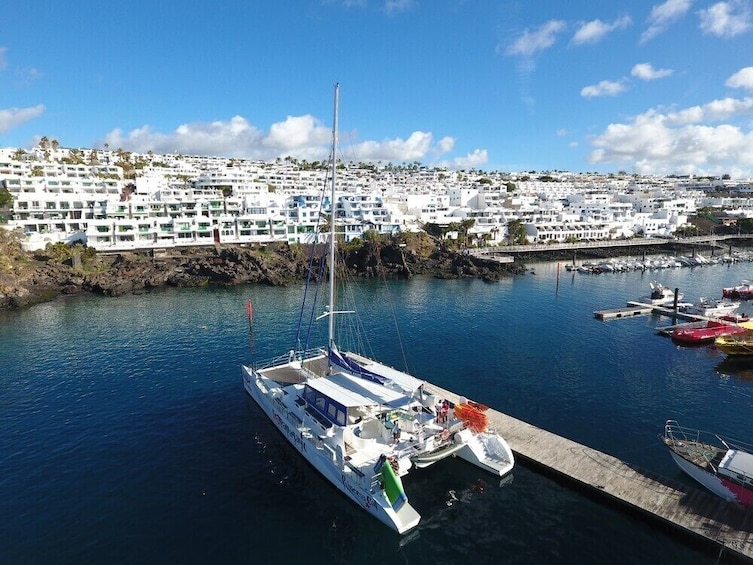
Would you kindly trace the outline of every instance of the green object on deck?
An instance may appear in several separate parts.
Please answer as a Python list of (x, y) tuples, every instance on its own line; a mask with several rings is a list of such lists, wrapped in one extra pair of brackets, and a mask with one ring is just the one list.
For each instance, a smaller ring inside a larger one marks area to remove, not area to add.
[(400, 477), (395, 473), (389, 461), (385, 461), (381, 468), (382, 483), (386, 494), (393, 508), (397, 511), (407, 502), (407, 497), (404, 491)]

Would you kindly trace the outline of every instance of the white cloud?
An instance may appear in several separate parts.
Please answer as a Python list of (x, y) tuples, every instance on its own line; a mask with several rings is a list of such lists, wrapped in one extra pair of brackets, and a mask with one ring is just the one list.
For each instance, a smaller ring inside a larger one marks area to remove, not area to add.
[(746, 32), (750, 30), (753, 26), (753, 19), (751, 13), (750, 0), (733, 0), (715, 3), (707, 9), (699, 10), (700, 28), (704, 33), (725, 38), (731, 38)]
[(612, 81), (604, 80), (595, 85), (591, 85), (584, 87), (581, 91), (581, 96), (588, 98), (606, 96), (615, 96), (625, 90), (625, 86), (624, 81)]
[(611, 23), (605, 23), (598, 19), (583, 23), (576, 31), (571, 41), (572, 43), (577, 45), (589, 43), (596, 43), (600, 41), (609, 33), (617, 29), (623, 29), (629, 26), (632, 22), (631, 18), (627, 15), (619, 18)]
[[(144, 126), (125, 133), (120, 129), (111, 130), (98, 145), (106, 143), (112, 148), (120, 148), (137, 152), (174, 153), (270, 160), (288, 156), (309, 160), (320, 160), (328, 158), (331, 141), (331, 129), (312, 116), (288, 116), (285, 120), (271, 125), (267, 134), (249, 123), (244, 117), (236, 116), (228, 121), (218, 121), (210, 123), (194, 123), (180, 125), (174, 132), (166, 134), (154, 131), (150, 126)], [(353, 143), (347, 147), (347, 157), (352, 160), (405, 162), (420, 161), (450, 152), (454, 147), (455, 140), (451, 137), (444, 137), (434, 144), (432, 133), (415, 131), (407, 139), (397, 138)]]
[(277, 157), (282, 155), (275, 154), (263, 147), (261, 134), (242, 117), (236, 115), (228, 122), (196, 123), (180, 125), (174, 132), (167, 134), (153, 131), (148, 125), (137, 128), (124, 135), (121, 129), (115, 129), (106, 135), (102, 143), (107, 143), (113, 148), (120, 148), (144, 153), (150, 150), (156, 153), (175, 153), (237, 157), (262, 158), (261, 155)]
[(0, 109), (0, 133), (4, 133), (26, 122), (42, 115), (45, 111), (45, 107), (42, 103), (35, 106), (24, 108), (16, 108)]
[(631, 71), (631, 75), (642, 80), (648, 81), (663, 78), (672, 75), (674, 70), (668, 69), (656, 69), (649, 63), (641, 63), (633, 66)]
[(725, 86), (732, 88), (743, 88), (747, 90), (753, 90), (753, 67), (746, 67), (729, 77), (725, 83)]
[(413, 7), (413, 0), (385, 0), (385, 10), (388, 15), (392, 15), (401, 12), (406, 11)]
[(358, 143), (349, 148), (349, 153), (353, 155), (356, 160), (383, 160), (396, 162), (401, 161), (419, 161), (432, 150), (432, 134), (428, 132), (415, 131), (405, 140), (399, 138), (384, 140), (380, 142), (368, 141)]
[(0, 72), (6, 70), (8, 66), (7, 55), (7, 47), (0, 47)]
[(665, 115), (668, 125), (673, 126), (681, 126), (689, 124), (709, 122), (719, 122), (725, 120), (730, 120), (740, 116), (753, 115), (753, 98), (745, 98), (741, 99), (729, 98), (715, 100), (701, 106), (696, 106), (688, 108), (675, 112), (669, 112)]
[(594, 148), (589, 157), (591, 163), (632, 163), (637, 174), (719, 174), (735, 172), (748, 176), (753, 175), (753, 131), (730, 123), (710, 124), (722, 120), (731, 121), (753, 115), (753, 97), (739, 100), (731, 99), (715, 100), (704, 105), (666, 113), (652, 109), (636, 117), (628, 123), (614, 123), (609, 125), (604, 132), (589, 139)]
[(452, 167), (458, 169), (472, 169), (485, 164), (488, 162), (488, 155), (487, 150), (477, 149), (463, 157), (456, 158), (452, 160)]
[(26, 87), (30, 85), (34, 82), (41, 79), (43, 75), (38, 69), (34, 68), (27, 69), (18, 69), (15, 71), (14, 82), (17, 86)]
[(644, 43), (663, 32), (674, 22), (686, 14), (690, 7), (692, 0), (667, 0), (661, 4), (654, 5), (647, 20), (648, 26), (641, 36), (640, 43)]
[(439, 154), (443, 154), (448, 153), (453, 150), (455, 143), (455, 139), (451, 137), (447, 136), (440, 140), (436, 145), (436, 152)]
[[(557, 38), (557, 35), (563, 31), (566, 27), (565, 22), (558, 20), (550, 20), (534, 31), (525, 30), (521, 36), (510, 45), (506, 47), (503, 51), (505, 55), (531, 58), (553, 45)], [(502, 50), (498, 47), (498, 51)]]
[[(261, 143), (266, 147), (282, 151), (290, 151), (313, 145), (318, 146), (328, 143), (331, 137), (331, 129), (319, 123), (313, 116), (306, 115), (302, 116), (288, 116), (285, 121), (276, 123), (271, 126), (268, 134)], [(244, 124), (239, 124), (236, 129), (240, 133), (244, 132), (246, 123), (243, 119)]]

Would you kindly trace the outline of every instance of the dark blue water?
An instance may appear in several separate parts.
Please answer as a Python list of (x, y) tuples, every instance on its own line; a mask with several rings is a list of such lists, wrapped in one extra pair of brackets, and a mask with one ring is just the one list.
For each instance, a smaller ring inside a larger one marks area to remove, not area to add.
[[(567, 563), (715, 563), (718, 551), (696, 547), (648, 522), (590, 498), (520, 465), (506, 484), (461, 461), (451, 460), (410, 474), (405, 483), (410, 500), (425, 517), (418, 531), (401, 539), (351, 503), (304, 463), (243, 393), (239, 364), (275, 355), (292, 347), (289, 320), (297, 317), (300, 288), (172, 289), (118, 298), (67, 298), (0, 317), (0, 563), (431, 563)], [(359, 291), (373, 310), (360, 312), (371, 331), (374, 354), (402, 369), (404, 357), (415, 374), (524, 420), (666, 476), (681, 477), (657, 439), (667, 418), (744, 439), (753, 439), (753, 368), (727, 366), (722, 355), (710, 348), (679, 348), (653, 332), (667, 320), (649, 317), (603, 323), (593, 319), (594, 310), (617, 307), (648, 292), (651, 279), (682, 290), (688, 298), (721, 296), (721, 288), (751, 277), (751, 263), (647, 273), (588, 275), (561, 273), (558, 286), (556, 264), (535, 265), (535, 272), (500, 282), (418, 280), (392, 284), (364, 283)], [(254, 335), (249, 335), (245, 303), (254, 300)], [(394, 339), (393, 306), (405, 347), (405, 357)]]

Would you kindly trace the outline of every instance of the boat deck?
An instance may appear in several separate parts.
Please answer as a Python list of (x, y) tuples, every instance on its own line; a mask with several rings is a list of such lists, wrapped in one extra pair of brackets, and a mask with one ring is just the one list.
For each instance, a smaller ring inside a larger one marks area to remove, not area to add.
[(709, 444), (692, 441), (678, 441), (670, 442), (664, 440), (667, 445), (680, 456), (697, 466), (701, 467), (713, 472), (713, 467), (717, 467), (725, 455), (727, 450)]
[[(304, 372), (288, 365), (282, 365), (259, 370), (260, 374), (278, 383), (285, 384), (296, 384), (306, 381), (306, 376)], [(324, 355), (304, 360), (303, 367), (319, 376), (323, 376), (326, 372), (328, 368), (327, 358)]]
[[(753, 560), (753, 510), (722, 499), (712, 494), (629, 464), (614, 457), (496, 411), (489, 408), (487, 412), (490, 427), (501, 434), (509, 444), (518, 460), (549, 474), (583, 488), (593, 496), (602, 498), (695, 539), (718, 545), (720, 550), (738, 558)], [(425, 390), (456, 403), (460, 395), (426, 382)]]

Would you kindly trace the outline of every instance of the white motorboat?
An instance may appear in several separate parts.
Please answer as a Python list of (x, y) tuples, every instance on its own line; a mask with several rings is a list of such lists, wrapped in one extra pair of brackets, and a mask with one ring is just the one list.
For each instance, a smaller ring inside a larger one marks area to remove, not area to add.
[[(656, 306), (672, 307), (675, 302), (675, 290), (665, 286), (655, 280), (649, 283), (651, 289), (651, 293), (648, 296), (640, 297), (639, 302)], [(676, 299), (678, 303), (682, 300), (684, 294), (677, 292)]]
[(698, 302), (684, 308), (683, 311), (690, 314), (695, 314), (714, 318), (718, 318), (729, 315), (738, 310), (741, 304), (739, 301), (733, 301), (725, 298), (719, 299), (709, 299), (705, 297), (701, 297)]
[[(243, 387), (296, 450), (339, 490), (374, 517), (401, 534), (415, 528), (422, 517), (409, 502), (401, 479), (414, 467), (427, 467), (449, 456), (457, 456), (501, 477), (509, 474), (514, 466), (514, 455), (505, 440), (489, 429), (484, 407), (462, 399), (453, 405), (427, 393), (422, 380), (355, 352), (341, 351), (335, 343), (335, 318), (352, 314), (350, 310), (338, 310), (335, 298), (336, 220), (330, 215), (328, 245), (329, 284), (328, 303), (321, 316), (329, 321), (327, 344), (319, 349), (291, 350), (281, 358), (254, 366), (243, 366)], [(330, 205), (336, 202), (336, 169), (339, 86), (335, 86)]]
[(681, 470), (712, 492), (723, 499), (736, 502), (746, 506), (753, 506), (753, 447), (744, 443), (723, 438), (715, 434), (694, 429), (681, 427), (675, 420), (667, 420), (664, 433), (660, 438), (668, 448), (673, 459)]

